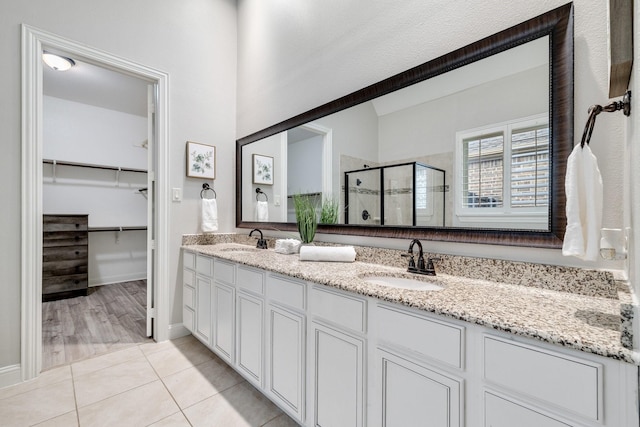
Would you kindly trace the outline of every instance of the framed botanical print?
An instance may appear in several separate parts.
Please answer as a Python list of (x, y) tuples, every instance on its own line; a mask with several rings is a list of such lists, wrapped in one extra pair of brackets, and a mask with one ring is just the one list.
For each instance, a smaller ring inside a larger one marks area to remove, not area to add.
[(210, 179), (215, 179), (215, 146), (213, 146), (187, 141), (187, 176), (190, 177)]
[(273, 157), (257, 154), (253, 154), (253, 183), (258, 184), (273, 185), (274, 181), (273, 173), (274, 169), (274, 161)]

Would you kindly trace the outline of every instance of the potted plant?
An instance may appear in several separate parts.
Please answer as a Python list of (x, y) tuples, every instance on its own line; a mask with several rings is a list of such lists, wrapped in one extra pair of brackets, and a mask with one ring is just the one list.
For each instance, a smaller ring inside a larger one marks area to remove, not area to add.
[(339, 202), (335, 198), (329, 197), (325, 197), (322, 202), (320, 217), (320, 224), (338, 224), (339, 206)]
[(297, 225), (301, 240), (303, 244), (307, 244), (313, 241), (317, 227), (317, 215), (315, 206), (308, 195), (295, 194), (293, 197)]

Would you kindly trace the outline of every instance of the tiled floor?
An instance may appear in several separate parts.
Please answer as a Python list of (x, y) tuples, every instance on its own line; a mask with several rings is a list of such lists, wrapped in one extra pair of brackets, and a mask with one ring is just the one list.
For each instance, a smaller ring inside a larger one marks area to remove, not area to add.
[(227, 365), (195, 339), (190, 336), (159, 344), (148, 343), (45, 371), (35, 380), (0, 390), (0, 426), (58, 426), (63, 427), (82, 426), (133, 426), (171, 426), (242, 427), (246, 426), (291, 427), (298, 425)]

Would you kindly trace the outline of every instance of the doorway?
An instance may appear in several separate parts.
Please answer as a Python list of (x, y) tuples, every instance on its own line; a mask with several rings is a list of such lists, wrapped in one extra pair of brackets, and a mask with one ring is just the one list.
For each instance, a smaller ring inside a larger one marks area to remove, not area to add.
[(24, 381), (36, 377), (42, 369), (42, 322), (43, 188), (43, 130), (44, 117), (43, 100), (43, 67), (41, 59), (44, 50), (53, 50), (64, 53), (79, 60), (146, 81), (156, 89), (150, 92), (155, 102), (147, 104), (153, 113), (148, 121), (149, 145), (148, 149), (147, 212), (147, 279), (152, 284), (147, 306), (148, 322), (154, 325), (153, 337), (157, 342), (168, 339), (168, 312), (167, 296), (168, 272), (167, 263), (157, 261), (168, 259), (168, 221), (167, 180), (168, 172), (166, 95), (168, 78), (167, 74), (23, 24), (22, 30), (23, 86), (22, 143), (22, 250), (21, 257), (22, 271), (21, 374)]
[(149, 151), (153, 146), (153, 109), (148, 107), (155, 104), (155, 86), (153, 82), (77, 58), (73, 54), (44, 46), (45, 55), (58, 61), (65, 60), (72, 67), (67, 70), (43, 66), (43, 261), (42, 284), (43, 305), (42, 322), (43, 347), (42, 370), (148, 341), (152, 331), (149, 313), (153, 308), (153, 281), (147, 278), (148, 265), (147, 230), (152, 231), (153, 218), (148, 213), (153, 197), (147, 172), (154, 170), (155, 159)]

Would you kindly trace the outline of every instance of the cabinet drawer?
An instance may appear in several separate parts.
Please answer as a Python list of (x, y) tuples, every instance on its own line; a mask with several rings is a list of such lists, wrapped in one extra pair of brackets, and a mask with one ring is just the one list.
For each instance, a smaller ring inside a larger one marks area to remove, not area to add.
[(193, 333), (195, 328), (194, 327), (194, 321), (195, 315), (194, 317), (194, 312), (191, 308), (184, 307), (183, 310), (183, 324), (189, 331)]
[(485, 421), (484, 425), (487, 427), (511, 427), (515, 426), (524, 427), (570, 427), (570, 425), (554, 419), (533, 409), (528, 408), (520, 404), (515, 403), (490, 393), (485, 393), (485, 400), (484, 404), (485, 416)]
[(242, 266), (238, 266), (236, 275), (237, 273), (236, 283), (237, 287), (262, 295), (264, 294), (264, 273), (258, 270), (257, 270)]
[(366, 301), (361, 299), (339, 294), (335, 292), (313, 287), (311, 291), (309, 302), (309, 307), (311, 314), (322, 318), (338, 325), (360, 332), (365, 332), (366, 328), (366, 323), (365, 319), (366, 313)]
[(43, 215), (43, 232), (68, 231), (86, 231), (88, 228), (88, 215)]
[(185, 251), (183, 253), (183, 266), (184, 268), (188, 268), (194, 270), (195, 268), (195, 261), (196, 257), (195, 253), (191, 252)]
[(227, 262), (216, 258), (215, 261), (214, 280), (231, 285), (235, 285), (235, 267), (233, 263)]
[(394, 344), (457, 368), (463, 368), (463, 356), (464, 328), (443, 322), (434, 320), (393, 307), (379, 305), (377, 315), (379, 339), (384, 342)]
[(196, 271), (200, 274), (202, 274), (208, 277), (212, 277), (213, 273), (213, 258), (205, 255), (198, 254), (196, 257)]
[(267, 276), (267, 292), (268, 296), (271, 300), (303, 311), (305, 307), (305, 296), (306, 286), (305, 282), (290, 280), (271, 275)]
[(187, 307), (194, 309), (195, 299), (195, 289), (189, 286), (184, 285), (186, 286), (183, 286), (183, 304)]
[(572, 412), (593, 420), (602, 421), (602, 365), (535, 347), (517, 343), (504, 341), (494, 337), (484, 336), (484, 376), (486, 380), (498, 385), (552, 405)]
[(195, 287), (195, 272), (190, 270), (184, 269), (183, 272), (183, 280), (184, 284), (193, 287)]

